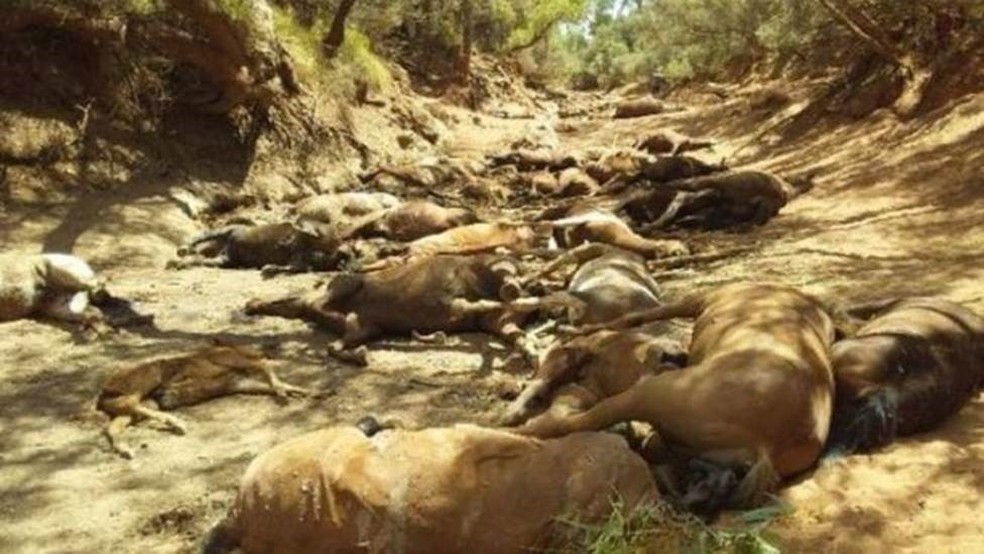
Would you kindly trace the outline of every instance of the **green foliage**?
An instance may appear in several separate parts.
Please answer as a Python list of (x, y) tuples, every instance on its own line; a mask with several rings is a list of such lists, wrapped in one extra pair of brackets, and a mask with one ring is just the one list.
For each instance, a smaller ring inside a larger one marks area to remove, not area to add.
[(477, 2), (473, 16), (473, 23), (475, 43), (479, 49), (487, 51), (495, 51), (501, 48), (522, 22), (521, 14), (522, 10), (513, 0), (490, 0), (486, 2)]
[(370, 87), (378, 90), (388, 88), (392, 82), (392, 77), (386, 66), (378, 56), (373, 52), (370, 39), (357, 29), (349, 28), (346, 32), (345, 39), (337, 58), (338, 62), (354, 71), (357, 76), (361, 77)]
[(586, 525), (573, 521), (563, 521), (575, 531), (576, 543), (569, 550), (594, 554), (660, 554), (668, 552), (684, 552), (696, 554), (779, 554), (780, 550), (768, 535), (767, 527), (791, 511), (790, 505), (774, 498), (772, 503), (762, 508), (745, 512), (737, 516), (737, 525), (726, 527), (711, 527), (691, 515), (676, 512), (665, 504), (649, 505), (633, 511), (629, 516), (625, 516), (620, 500), (613, 500), (612, 516), (605, 522), (597, 525)]
[(161, 0), (118, 0), (114, 2), (106, 2), (104, 5), (112, 6), (114, 4), (119, 5), (119, 11), (135, 15), (144, 16), (149, 16), (161, 12), (164, 8)]
[(324, 80), (328, 78), (325, 72), (326, 64), (320, 48), (322, 27), (305, 27), (300, 24), (290, 8), (273, 8), (273, 20), (275, 31), (284, 47), (289, 51), (295, 63), (295, 67), (304, 79)]
[[(815, 0), (468, 0), (472, 8), (471, 36), (474, 49), (501, 55), (515, 48), (534, 44), (520, 54), (523, 66), (540, 78), (568, 81), (574, 76), (593, 76), (604, 87), (613, 87), (660, 72), (671, 81), (737, 77), (752, 68), (782, 67), (794, 58), (822, 67), (846, 51), (859, 48), (858, 41)], [(420, 74), (440, 76), (454, 68), (463, 40), (463, 0), (358, 0), (347, 21), (347, 39), (332, 64), (323, 59), (321, 42), (338, 8), (339, 0), (206, 0), (229, 15), (260, 44), (279, 39), (291, 53), (303, 80), (319, 83), (337, 92), (337, 82), (359, 78), (375, 89), (388, 87), (392, 77), (379, 56), (400, 59)], [(899, 2), (891, 0), (837, 0), (861, 10), (901, 47), (929, 59), (944, 50), (965, 46), (984, 23), (984, 0), (937, 0), (933, 2)], [(183, 26), (167, 0), (0, 0), (0, 6), (11, 8), (47, 7), (73, 14), (101, 14), (124, 18), (165, 20)]]
[(235, 20), (239, 21), (248, 22), (255, 17), (256, 5), (252, 0), (211, 0), (212, 4), (217, 8), (221, 10), (230, 16)]
[(312, 22), (311, 26), (302, 26), (290, 8), (274, 8), (273, 14), (275, 31), (281, 42), (290, 53), (296, 69), (306, 81), (315, 83), (323, 90), (350, 94), (356, 78), (365, 81), (373, 90), (384, 90), (392, 84), (392, 76), (383, 62), (373, 51), (370, 38), (357, 29), (350, 27), (346, 29), (345, 40), (331, 64), (325, 58), (322, 48), (322, 41), (331, 23), (330, 14), (318, 15)]
[(695, 74), (695, 70), (690, 61), (689, 56), (679, 56), (671, 59), (662, 67), (663, 76), (672, 82), (677, 82), (687, 80), (693, 78)]
[[(712, 79), (739, 75), (757, 65), (795, 58), (823, 66), (840, 53), (858, 46), (857, 40), (816, 0), (649, 0), (624, 2), (619, 0), (591, 0), (580, 23), (560, 30), (561, 39), (553, 44), (564, 52), (553, 57), (562, 61), (555, 76), (562, 78), (584, 71), (596, 74), (603, 85), (613, 86), (656, 70), (671, 80), (698, 78)], [(984, 0), (939, 0), (932, 2), (900, 2), (892, 0), (839, 0), (862, 11), (903, 48), (928, 58), (940, 55), (941, 51), (964, 44), (984, 22)]]
[(526, 9), (514, 10), (513, 13), (518, 13), (516, 20), (516, 25), (508, 37), (504, 46), (507, 49), (529, 44), (539, 36), (549, 31), (549, 28), (561, 22), (574, 21), (581, 17), (587, 5), (587, 0), (542, 0), (534, 2), (521, 2), (521, 4), (532, 4), (520, 7)]
[(667, 3), (660, 11), (648, 10), (635, 14), (635, 28), (650, 30), (641, 34), (639, 46), (650, 51), (656, 68), (672, 68), (673, 77), (710, 77), (724, 70), (731, 61), (742, 56), (755, 57), (767, 49), (758, 33), (763, 26), (774, 19), (785, 3), (779, 0), (732, 0), (725, 2), (714, 0), (679, 0)]

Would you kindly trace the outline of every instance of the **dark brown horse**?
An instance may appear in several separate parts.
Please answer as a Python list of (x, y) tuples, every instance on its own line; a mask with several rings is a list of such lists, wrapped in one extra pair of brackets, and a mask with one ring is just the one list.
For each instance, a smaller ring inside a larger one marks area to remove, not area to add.
[(828, 454), (840, 454), (867, 450), (890, 443), (894, 438), (933, 429), (976, 395), (984, 381), (984, 319), (960, 305), (938, 298), (911, 298), (884, 303), (869, 310), (875, 317), (860, 329), (856, 336), (836, 342), (832, 351), (837, 391), (835, 411)]

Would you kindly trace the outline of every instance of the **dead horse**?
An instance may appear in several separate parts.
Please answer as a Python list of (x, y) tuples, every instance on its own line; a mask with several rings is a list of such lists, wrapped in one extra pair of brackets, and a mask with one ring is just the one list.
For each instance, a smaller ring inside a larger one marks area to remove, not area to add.
[(582, 327), (578, 333), (592, 333), (602, 329), (620, 329), (658, 320), (679, 317), (696, 318), (687, 368), (642, 378), (626, 391), (606, 399), (586, 411), (561, 418), (542, 417), (516, 430), (520, 433), (542, 437), (558, 436), (578, 431), (601, 430), (624, 421), (642, 421), (652, 424), (667, 443), (688, 452), (690, 457), (726, 467), (748, 468), (739, 484), (715, 495), (714, 503), (737, 506), (756, 503), (783, 478), (805, 471), (815, 463), (826, 441), (831, 415), (834, 389), (829, 350), (835, 336), (835, 324), (817, 300), (787, 286), (739, 282), (696, 293), (676, 303), (631, 314), (610, 322)]
[(384, 553), (421, 554), (463, 552), (510, 554), (550, 551), (570, 541), (571, 519), (591, 526), (614, 517), (629, 518), (632, 511), (657, 501), (657, 490), (645, 462), (619, 437), (601, 433), (585, 433), (544, 441), (465, 424), (449, 428), (382, 431), (369, 438), (354, 427), (333, 427), (298, 436), (260, 455), (247, 468), (229, 514), (206, 537), (201, 552), (208, 554), (232, 552), (294, 554), (324, 553), (347, 554)]
[(888, 444), (896, 438), (932, 429), (956, 412), (979, 392), (984, 382), (984, 319), (966, 308), (944, 299), (923, 297), (895, 300), (858, 310), (875, 316), (852, 337), (835, 343), (832, 352), (837, 393), (828, 456), (868, 450)]

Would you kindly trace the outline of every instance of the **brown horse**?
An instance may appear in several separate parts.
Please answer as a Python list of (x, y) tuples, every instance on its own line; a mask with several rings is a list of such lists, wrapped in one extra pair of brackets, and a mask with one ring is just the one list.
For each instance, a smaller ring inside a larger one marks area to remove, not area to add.
[(633, 510), (657, 499), (656, 488), (645, 463), (618, 437), (600, 433), (584, 433), (553, 440), (542, 441), (492, 429), (461, 425), (450, 428), (383, 431), (370, 438), (353, 427), (335, 427), (302, 435), (277, 446), (256, 458), (247, 468), (230, 514), (207, 536), (202, 553), (215, 554), (235, 551), (289, 554), (313, 553), (427, 553), (468, 552), (505, 554), (549, 551), (569, 540), (570, 518), (588, 524), (603, 522), (616, 513), (626, 518)]
[[(320, 291), (287, 295), (273, 300), (253, 299), (246, 305), (246, 313), (304, 320), (317, 324), (340, 337), (332, 347), (335, 352), (356, 348), (379, 336), (421, 333), (485, 331), (496, 335), (525, 352), (524, 332), (519, 326), (527, 316), (507, 310), (502, 299), (512, 300), (521, 293), (518, 282), (519, 264), (511, 258), (486, 254), (468, 256), (438, 255), (413, 259), (404, 264), (371, 273), (338, 274)], [(352, 360), (365, 365), (365, 348), (351, 352)]]
[(644, 376), (685, 366), (686, 351), (678, 341), (644, 332), (601, 331), (591, 335), (556, 344), (545, 352), (536, 372), (523, 391), (509, 407), (503, 419), (504, 425), (516, 425), (524, 422), (538, 406), (543, 406), (548, 417), (563, 417), (573, 413), (585, 411), (604, 399), (623, 392), (628, 389)]
[(126, 458), (133, 458), (133, 451), (120, 443), (119, 435), (133, 422), (142, 419), (152, 419), (163, 423), (179, 434), (185, 434), (185, 425), (176, 417), (161, 411), (195, 404), (223, 396), (238, 394), (268, 394), (283, 398), (289, 395), (307, 395), (308, 391), (281, 381), (273, 371), (263, 349), (248, 345), (230, 345), (218, 343), (187, 354), (156, 359), (119, 369), (106, 380), (97, 401), (97, 408), (112, 418), (104, 431), (114, 451)]
[(584, 327), (583, 334), (607, 328), (623, 328), (661, 319), (680, 317), (696, 318), (687, 368), (643, 378), (625, 392), (604, 400), (585, 412), (564, 417), (544, 417), (519, 429), (521, 433), (545, 437), (587, 430), (601, 430), (620, 422), (636, 420), (653, 424), (667, 443), (684, 448), (694, 457), (722, 465), (750, 467), (735, 490), (720, 491), (728, 504), (743, 505), (757, 500), (783, 478), (803, 471), (812, 466), (821, 452), (827, 436), (833, 401), (833, 378), (828, 350), (836, 335), (833, 321), (815, 299), (786, 286), (762, 284), (731, 284), (687, 297), (677, 303), (633, 314), (608, 323)]
[(932, 429), (958, 410), (979, 391), (984, 381), (984, 319), (960, 305), (938, 298), (912, 298), (892, 301), (871, 307), (876, 317), (863, 326), (854, 337), (836, 342), (832, 351), (837, 393), (835, 410), (828, 453), (833, 455), (867, 450), (890, 443), (894, 438)]

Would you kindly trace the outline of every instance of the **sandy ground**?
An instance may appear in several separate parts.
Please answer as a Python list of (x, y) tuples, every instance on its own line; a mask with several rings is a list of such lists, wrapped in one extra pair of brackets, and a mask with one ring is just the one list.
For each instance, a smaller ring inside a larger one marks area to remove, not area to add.
[[(1, 552), (187, 552), (232, 498), (238, 477), (252, 457), (285, 438), (328, 425), (351, 423), (368, 413), (412, 426), (489, 421), (504, 404), (495, 392), (513, 378), (496, 370), (505, 353), (500, 344), (472, 335), (440, 348), (398, 340), (372, 344), (369, 369), (353, 369), (325, 359), (326, 337), (297, 322), (242, 317), (240, 309), (249, 297), (313, 286), (316, 276), (299, 276), (262, 280), (257, 272), (200, 269), (171, 273), (161, 269), (177, 243), (197, 228), (166, 195), (148, 195), (134, 201), (116, 201), (98, 212), (79, 207), (108, 203), (97, 194), (66, 204), (8, 214), (0, 229), (3, 250), (40, 251), (41, 245), (66, 242), (110, 276), (113, 290), (157, 316), (157, 329), (133, 329), (97, 342), (80, 342), (69, 329), (31, 320), (0, 324), (0, 548)], [(701, 286), (751, 279), (785, 282), (818, 294), (856, 300), (911, 293), (943, 295), (984, 310), (984, 95), (968, 98), (950, 112), (902, 125), (886, 113), (855, 124), (782, 142), (767, 135), (732, 159), (780, 171), (821, 170), (818, 187), (764, 227), (743, 233), (703, 233), (686, 236), (699, 251), (740, 252), (722, 260), (657, 273), (671, 295)], [(796, 508), (775, 529), (789, 552), (980, 552), (984, 544), (984, 402), (979, 398), (939, 430), (905, 440), (871, 456), (857, 456), (824, 465), (785, 489), (782, 496)], [(285, 381), (325, 391), (324, 398), (292, 400), (283, 406), (266, 397), (229, 397), (179, 411), (190, 427), (187, 436), (176, 436), (145, 423), (130, 429), (123, 439), (140, 447), (134, 461), (121, 460), (109, 451), (92, 408), (100, 382), (115, 367), (149, 357), (189, 350), (217, 334), (245, 340), (276, 340), (284, 347), (277, 368)], [(699, 105), (682, 112), (627, 121), (581, 120), (559, 138), (571, 147), (630, 144), (638, 135), (665, 126), (722, 140), (709, 157), (729, 156), (768, 125), (763, 115), (749, 113), (741, 98), (726, 103)], [(528, 121), (462, 117), (453, 150), (478, 153), (496, 149), (525, 131)]]

